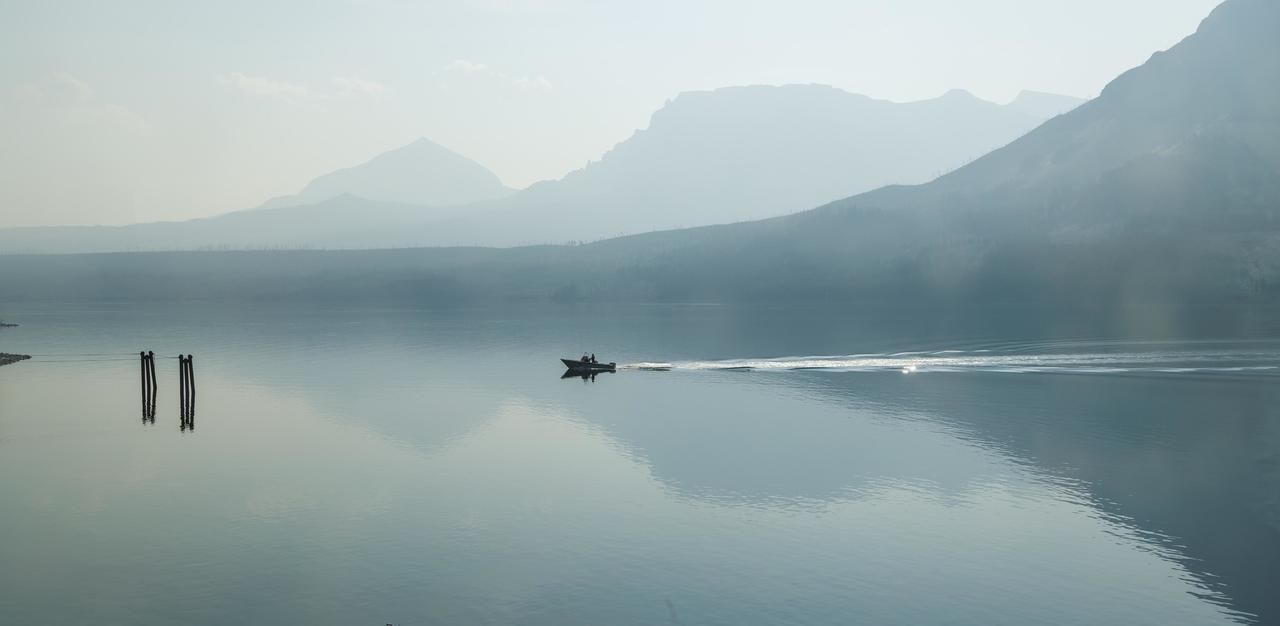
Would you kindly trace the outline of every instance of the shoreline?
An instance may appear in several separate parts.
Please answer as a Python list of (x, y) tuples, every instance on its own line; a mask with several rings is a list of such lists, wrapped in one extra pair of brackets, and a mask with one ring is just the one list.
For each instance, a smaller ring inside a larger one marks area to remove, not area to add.
[(8, 365), (32, 358), (27, 355), (21, 355), (0, 353), (0, 366)]

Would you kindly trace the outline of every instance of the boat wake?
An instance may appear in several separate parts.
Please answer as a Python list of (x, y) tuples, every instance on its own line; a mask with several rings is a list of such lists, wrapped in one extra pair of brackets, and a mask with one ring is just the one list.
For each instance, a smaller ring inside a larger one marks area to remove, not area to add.
[(828, 356), (802, 356), (773, 358), (644, 362), (619, 366), (624, 369), (659, 371), (677, 370), (776, 371), (818, 370), (841, 372), (875, 372), (894, 371), (909, 374), (931, 372), (974, 372), (1031, 373), (1048, 372), (1107, 374), (1122, 373), (1194, 374), (1199, 373), (1280, 375), (1280, 345), (1267, 342), (1255, 344), (1181, 346), (1177, 350), (1158, 344), (1119, 343), (1112, 342), (1103, 344), (1039, 344), (1034, 347), (1075, 348), (1056, 352), (1037, 352), (1030, 344), (1001, 346), (997, 348), (853, 354)]

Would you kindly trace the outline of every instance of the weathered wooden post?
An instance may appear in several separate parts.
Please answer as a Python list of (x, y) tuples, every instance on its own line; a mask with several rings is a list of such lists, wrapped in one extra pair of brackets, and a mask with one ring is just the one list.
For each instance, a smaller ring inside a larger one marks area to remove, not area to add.
[(146, 357), (150, 390), (149, 397), (150, 401), (149, 406), (149, 416), (154, 423), (155, 412), (158, 394), (158, 386), (154, 355), (154, 351), (148, 351)]
[(193, 362), (193, 355), (183, 355), (179, 354), (180, 381), (180, 429), (184, 431), (189, 429), (194, 430), (195, 388)]
[(186, 393), (186, 367), (185, 356), (179, 354), (179, 363), (180, 375), (179, 379), (180, 385), (180, 417), (183, 427), (185, 427), (186, 408), (187, 404)]
[(149, 421), (154, 422), (156, 397), (158, 390), (154, 361), (154, 352), (140, 352), (140, 361), (143, 422)]
[(147, 422), (149, 410), (149, 376), (147, 358), (146, 352), (140, 352), (141, 393), (142, 403), (143, 422)]

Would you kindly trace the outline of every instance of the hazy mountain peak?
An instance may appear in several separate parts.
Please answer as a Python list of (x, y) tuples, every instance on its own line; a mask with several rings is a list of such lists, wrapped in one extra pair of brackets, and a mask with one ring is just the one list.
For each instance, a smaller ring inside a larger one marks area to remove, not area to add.
[(1225, 0), (1211, 11), (1198, 27), (1197, 34), (1206, 32), (1217, 33), (1227, 37), (1267, 40), (1273, 35), (1276, 21), (1280, 19), (1280, 4), (1272, 0)]
[(420, 137), (410, 143), (380, 154), (362, 164), (338, 170), (315, 179), (296, 195), (271, 199), (260, 208), (271, 208), (316, 203), (345, 193), (377, 201), (436, 206), (458, 205), (503, 197), (511, 193), (492, 172), (475, 162), (425, 137)]
[(944, 93), (939, 99), (950, 100), (982, 100), (969, 91), (961, 88), (953, 88)]
[(938, 181), (947, 187), (1028, 188), (1044, 184), (1065, 188), (1096, 183), (1099, 177), (1128, 165), (1151, 167), (1153, 160), (1170, 156), (1172, 147), (1193, 145), (1202, 150), (1212, 143), (1233, 145), (1267, 162), (1280, 163), (1280, 146), (1272, 123), (1280, 96), (1280, 27), (1280, 3), (1272, 0), (1226, 0), (1203, 21), (1197, 31), (1166, 51), (1156, 53), (1145, 63), (1120, 75), (1104, 88), (1099, 97), (1044, 124), (1015, 143), (994, 152)]
[(467, 159), (462, 156), (424, 136), (420, 136), (407, 144), (380, 154), (370, 159), (369, 163), (413, 156), (429, 156), (439, 158)]
[[(1145, 95), (1160, 82), (1176, 75), (1181, 88), (1162, 92), (1159, 98), (1150, 98), (1147, 107), (1153, 110), (1163, 109), (1175, 103), (1192, 100), (1226, 106), (1273, 107), (1280, 78), (1280, 38), (1276, 38), (1276, 29), (1280, 27), (1280, 3), (1273, 0), (1226, 0), (1212, 11), (1201, 23), (1196, 31), (1171, 49), (1154, 53), (1148, 62), (1121, 75), (1104, 88), (1103, 93), (1117, 100), (1125, 100), (1131, 104), (1130, 95)], [(1247, 59), (1248, 71), (1229, 65)]]

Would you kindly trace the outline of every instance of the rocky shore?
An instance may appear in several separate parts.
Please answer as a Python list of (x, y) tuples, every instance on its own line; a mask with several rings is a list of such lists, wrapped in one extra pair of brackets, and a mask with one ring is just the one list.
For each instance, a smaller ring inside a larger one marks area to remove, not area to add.
[(31, 358), (26, 355), (20, 355), (0, 353), (0, 366), (6, 365), (24, 360)]

